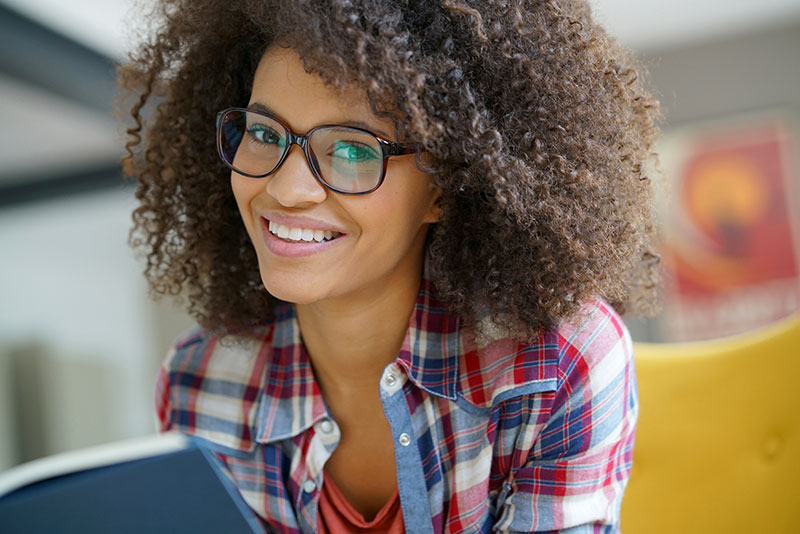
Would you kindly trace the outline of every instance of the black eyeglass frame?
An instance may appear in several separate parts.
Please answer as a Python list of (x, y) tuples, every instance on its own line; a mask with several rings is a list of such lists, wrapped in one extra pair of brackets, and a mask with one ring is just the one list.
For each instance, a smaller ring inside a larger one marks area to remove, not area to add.
[[(419, 143), (397, 143), (386, 139), (368, 130), (350, 126), (331, 124), (327, 124), (316, 126), (301, 135), (294, 132), (279, 118), (265, 111), (250, 108), (232, 107), (221, 111), (217, 114), (216, 129), (216, 146), (219, 157), (225, 165), (238, 174), (253, 178), (261, 178), (269, 176), (278, 170), (288, 156), (293, 145), (298, 145), (301, 149), (312, 174), (319, 183), (327, 189), (340, 194), (349, 195), (364, 195), (375, 191), (381, 186), (385, 178), (388, 158), (392, 156), (412, 154), (418, 152), (420, 148)], [(322, 177), (318, 162), (314, 156), (309, 152), (308, 143), (309, 136), (318, 130), (332, 127), (349, 130), (373, 136), (378, 142), (381, 149), (383, 161), (380, 177), (376, 185), (369, 190), (355, 192), (343, 191), (327, 183)], [(241, 171), (233, 166), (232, 162), (227, 161), (223, 153), (222, 142), (222, 124), (224, 116), (233, 112), (239, 112), (252, 113), (266, 117), (280, 124), (285, 130), (287, 142), (283, 153), (274, 167), (266, 173), (260, 174), (252, 174)]]

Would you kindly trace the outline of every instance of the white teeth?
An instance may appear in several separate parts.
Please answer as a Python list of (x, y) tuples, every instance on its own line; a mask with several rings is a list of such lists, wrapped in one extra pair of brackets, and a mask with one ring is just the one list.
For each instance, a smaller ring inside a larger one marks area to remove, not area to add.
[(268, 229), (273, 234), (282, 239), (286, 239), (294, 241), (315, 242), (320, 242), (332, 239), (341, 235), (340, 233), (331, 231), (316, 230), (301, 228), (293, 228), (273, 221), (269, 221)]

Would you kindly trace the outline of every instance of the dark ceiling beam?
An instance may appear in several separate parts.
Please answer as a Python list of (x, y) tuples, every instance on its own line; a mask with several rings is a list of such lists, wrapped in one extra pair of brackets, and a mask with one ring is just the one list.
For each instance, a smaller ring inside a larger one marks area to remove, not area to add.
[[(116, 62), (107, 56), (67, 37), (27, 17), (4, 5), (0, 5), (0, 74), (73, 102), (94, 112), (111, 113), (116, 92), (115, 81)], [(85, 168), (45, 174), (32, 169), (30, 175), (0, 176), (0, 208), (15, 207), (23, 204), (95, 191), (130, 187), (122, 180), (119, 160), (111, 159), (106, 162), (99, 162)]]
[(118, 161), (111, 161), (104, 165), (97, 165), (90, 169), (60, 174), (51, 174), (45, 178), (40, 177), (28, 179), (21, 179), (8, 183), (0, 183), (0, 209), (46, 200), (65, 197), (103, 190), (122, 189), (132, 190), (134, 186), (132, 181), (123, 179), (121, 166)]
[(0, 5), (0, 73), (46, 90), (94, 109), (110, 112), (115, 95), (115, 62), (107, 56), (62, 35), (20, 14), (4, 5)]

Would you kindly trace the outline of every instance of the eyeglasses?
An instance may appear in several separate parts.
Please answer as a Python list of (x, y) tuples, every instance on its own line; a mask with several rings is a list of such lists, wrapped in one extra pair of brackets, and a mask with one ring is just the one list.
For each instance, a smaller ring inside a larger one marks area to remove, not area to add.
[(418, 144), (401, 144), (388, 141), (367, 130), (347, 126), (325, 125), (314, 127), (302, 136), (292, 132), (281, 120), (266, 112), (244, 108), (228, 108), (217, 115), (217, 150), (222, 161), (234, 171), (245, 176), (256, 178), (266, 177), (275, 172), (285, 160), (292, 146), (296, 144), (302, 149), (309, 167), (317, 181), (325, 187), (337, 193), (353, 195), (366, 194), (376, 190), (383, 183), (388, 157), (415, 153), (418, 149)]

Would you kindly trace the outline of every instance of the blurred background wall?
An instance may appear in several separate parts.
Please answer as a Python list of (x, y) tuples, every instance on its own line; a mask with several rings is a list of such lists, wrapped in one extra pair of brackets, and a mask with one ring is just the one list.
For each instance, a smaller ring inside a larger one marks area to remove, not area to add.
[[(121, 128), (112, 115), (114, 67), (137, 39), (129, 0), (100, 1), (0, 0), (0, 469), (42, 455), (154, 431), (151, 390), (155, 372), (171, 341), (192, 322), (168, 303), (150, 302), (138, 262), (125, 244), (134, 202), (132, 186), (120, 180)], [(595, 0), (596, 16), (625, 44), (634, 49), (648, 69), (665, 109), (663, 171), (672, 202), (686, 209), (674, 211), (666, 201), (660, 208), (666, 225), (684, 230), (665, 231), (667, 275), (664, 315), (650, 320), (627, 318), (636, 340), (686, 339), (755, 327), (797, 309), (798, 275), (798, 149), (800, 102), (800, 3), (795, 0), (735, 1)], [(677, 318), (700, 314), (708, 317), (735, 304), (746, 311), (691, 331)], [(769, 307), (758, 294), (767, 283), (789, 297)], [(697, 255), (700, 248), (711, 254), (699, 267), (681, 259)], [(706, 265), (719, 265), (738, 276), (700, 272)], [(767, 233), (772, 241), (745, 250), (736, 243), (761, 243)]]

